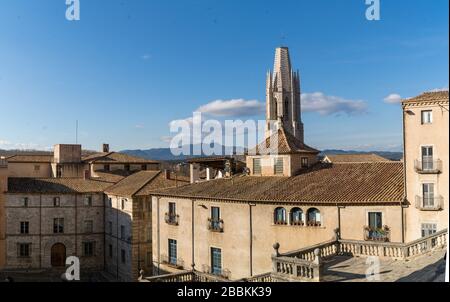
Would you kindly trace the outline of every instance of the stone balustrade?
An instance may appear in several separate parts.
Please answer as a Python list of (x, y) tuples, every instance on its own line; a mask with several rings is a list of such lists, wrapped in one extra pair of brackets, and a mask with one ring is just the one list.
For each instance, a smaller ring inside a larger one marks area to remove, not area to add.
[(183, 271), (183, 272), (164, 275), (152, 277), (146, 277), (142, 279), (142, 282), (229, 282), (229, 280), (218, 276), (208, 274), (195, 271)]

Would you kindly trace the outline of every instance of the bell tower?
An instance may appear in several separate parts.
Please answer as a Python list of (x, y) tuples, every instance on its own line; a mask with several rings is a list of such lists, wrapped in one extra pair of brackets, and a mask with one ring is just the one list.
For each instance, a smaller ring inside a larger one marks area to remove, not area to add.
[(304, 141), (303, 124), (301, 120), (300, 83), (300, 76), (298, 71), (294, 72), (291, 65), (289, 50), (287, 47), (280, 47), (275, 50), (274, 70), (267, 73), (266, 90), (266, 138), (276, 131), (281, 127), (290, 133), (303, 143)]

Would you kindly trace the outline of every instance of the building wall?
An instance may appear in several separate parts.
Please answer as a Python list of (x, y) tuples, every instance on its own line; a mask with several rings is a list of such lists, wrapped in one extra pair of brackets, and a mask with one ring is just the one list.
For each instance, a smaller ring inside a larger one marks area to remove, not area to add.
[(50, 163), (8, 163), (8, 173), (9, 177), (14, 177), (35, 178), (48, 178), (52, 177), (52, 169)]
[[(11, 269), (28, 268), (51, 268), (51, 248), (56, 243), (63, 243), (66, 248), (66, 256), (76, 256), (80, 258), (81, 269), (92, 270), (99, 270), (103, 268), (104, 242), (104, 205), (103, 194), (97, 194), (77, 195), (73, 194), (65, 195), (15, 194), (6, 194), (6, 267)], [(18, 253), (18, 243), (32, 243), (30, 258), (19, 258)], [(53, 234), (53, 218), (64, 218), (64, 234)], [(84, 256), (83, 249), (83, 242), (94, 242), (94, 256)], [(20, 234), (20, 221), (29, 221), (29, 234)], [(88, 233), (85, 227), (85, 220), (91, 220), (93, 224), (93, 231)], [(53, 207), (53, 197), (60, 197), (60, 207)], [(85, 205), (85, 196), (92, 196), (92, 206)], [(23, 207), (23, 197), (29, 197), (28, 207)]]
[[(158, 162), (153, 164), (144, 164), (146, 165), (140, 164), (130, 164), (130, 171), (138, 171), (142, 170), (143, 166), (145, 166), (147, 171), (148, 170), (159, 170), (159, 166)], [(110, 171), (125, 170), (125, 164), (109, 164)], [(91, 166), (92, 172), (99, 171), (103, 171), (105, 168), (105, 164), (91, 164)]]
[(8, 167), (5, 162), (0, 160), (0, 270), (4, 267), (6, 259), (6, 242), (5, 238), (6, 234), (5, 229), (5, 223), (6, 223), (5, 219), (6, 215), (4, 205), (5, 207), (5, 192), (7, 191), (8, 171)]
[[(137, 280), (141, 269), (145, 271), (146, 275), (150, 275), (152, 270), (151, 243), (151, 204), (150, 197), (129, 197), (109, 195), (106, 209), (105, 210), (105, 226), (106, 230), (105, 241), (106, 244), (105, 249), (106, 252), (105, 257), (106, 270), (120, 281), (128, 282)], [(125, 237), (121, 238), (121, 226), (125, 226)], [(125, 250), (125, 262), (122, 262), (121, 252)], [(125, 201), (123, 209), (122, 207), (122, 200)], [(112, 248), (112, 256), (110, 253), (110, 248)]]
[(289, 177), (295, 175), (298, 171), (302, 169), (301, 162), (301, 158), (308, 158), (309, 167), (313, 165), (317, 162), (317, 156), (314, 154), (290, 154), (288, 155), (273, 155), (247, 156), (246, 158), (247, 166), (250, 170), (251, 175), (259, 176), (254, 174), (253, 159), (261, 159), (261, 172), (260, 176), (274, 176), (274, 164), (276, 158), (283, 158), (283, 175), (279, 175)]
[[(279, 225), (274, 225), (274, 210), (280, 205), (270, 204), (258, 204), (251, 206), (247, 203), (231, 203), (207, 201), (195, 201), (194, 207), (191, 200), (185, 199), (153, 197), (152, 204), (153, 234), (153, 259), (156, 267), (160, 267), (160, 273), (177, 271), (161, 261), (168, 256), (168, 239), (177, 240), (177, 257), (185, 269), (190, 269), (192, 262), (192, 246), (194, 242), (195, 258), (195, 268), (200, 271), (210, 265), (211, 253), (211, 247), (222, 248), (222, 268), (231, 271), (230, 279), (238, 279), (250, 276), (250, 244), (252, 244), (252, 261), (253, 275), (265, 273), (271, 271), (272, 267), (271, 257), (274, 243), (280, 243), (280, 252), (287, 252), (330, 240), (334, 237), (334, 230), (339, 227), (338, 210), (337, 206), (299, 206), (305, 214), (312, 207), (317, 208), (321, 214), (322, 225), (318, 227)], [(392, 230), (391, 241), (400, 241), (401, 206), (349, 206), (341, 210), (341, 224), (343, 239), (364, 240), (363, 226), (367, 225), (367, 216), (369, 211), (381, 211), (383, 215), (383, 224), (388, 225)], [(210, 216), (211, 206), (220, 206), (221, 217), (224, 221), (224, 233), (216, 233), (208, 230), (208, 220)], [(179, 219), (179, 226), (168, 225), (164, 220), (164, 216), (168, 211), (168, 202), (175, 202)], [(291, 209), (297, 205), (286, 204), (281, 206), (285, 208), (288, 216)], [(250, 235), (250, 206), (252, 213), (252, 235)], [(192, 223), (192, 213), (194, 213), (194, 227)]]
[[(432, 103), (416, 105), (412, 104), (404, 106), (404, 120), (405, 158), (407, 199), (410, 204), (406, 210), (405, 227), (406, 242), (415, 240), (421, 237), (421, 225), (424, 223), (432, 223), (437, 225), (437, 231), (448, 228), (449, 214), (449, 123), (448, 101), (444, 108)], [(435, 194), (443, 197), (444, 206), (442, 210), (438, 211), (423, 211), (415, 207), (416, 196), (422, 196), (422, 183), (435, 183)], [(433, 146), (434, 158), (442, 161), (442, 171), (438, 174), (420, 174), (414, 170), (414, 162), (421, 159), (421, 146)], [(421, 125), (421, 110), (433, 110), (433, 123)]]

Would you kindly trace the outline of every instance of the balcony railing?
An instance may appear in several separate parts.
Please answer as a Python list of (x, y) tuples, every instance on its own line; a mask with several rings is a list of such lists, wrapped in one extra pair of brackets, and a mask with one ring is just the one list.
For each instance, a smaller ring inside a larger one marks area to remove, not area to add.
[(167, 224), (177, 226), (179, 223), (179, 215), (174, 214), (170, 213), (165, 213), (165, 221)]
[(311, 221), (307, 221), (306, 225), (308, 226), (315, 227), (320, 227), (322, 225), (321, 222), (322, 221), (309, 220)]
[(440, 173), (442, 170), (442, 161), (440, 160), (435, 160), (429, 159), (431, 160), (416, 160), (415, 163), (415, 169), (418, 173), (425, 174), (433, 174)]
[(376, 229), (366, 226), (364, 228), (364, 240), (369, 241), (389, 242), (390, 240), (390, 231), (389, 227), (385, 226), (384, 227), (380, 229)]
[(224, 221), (221, 219), (215, 219), (209, 218), (208, 221), (208, 229), (213, 232), (220, 232), (220, 233), (224, 231)]
[(416, 208), (421, 210), (424, 211), (438, 211), (443, 209), (443, 197), (439, 196), (434, 196), (430, 197), (424, 196), (416, 196)]

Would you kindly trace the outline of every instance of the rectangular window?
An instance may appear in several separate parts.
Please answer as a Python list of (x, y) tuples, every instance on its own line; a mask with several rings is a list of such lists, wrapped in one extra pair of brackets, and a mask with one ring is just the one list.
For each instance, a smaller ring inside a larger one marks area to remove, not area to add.
[(62, 167), (58, 165), (56, 168), (56, 178), (61, 178), (62, 176)]
[(64, 218), (54, 218), (53, 232), (56, 234), (59, 233), (64, 233)]
[(56, 207), (60, 207), (60, 197), (54, 197), (53, 200), (53, 206)]
[(91, 207), (92, 205), (92, 196), (85, 196), (84, 203), (85, 206)]
[(147, 166), (148, 165), (144, 164), (141, 166), (141, 170), (146, 171), (147, 170)]
[(110, 165), (109, 164), (105, 164), (104, 167), (104, 171), (110, 171)]
[(108, 198), (108, 207), (112, 208), (112, 198)]
[(23, 221), (25, 222), (20, 222), (20, 233), (23, 234), (29, 234), (29, 222), (27, 221)]
[(110, 221), (108, 221), (108, 229), (107, 230), (108, 234), (112, 234), (112, 228), (113, 230), (112, 222)]
[(283, 158), (277, 158), (275, 159), (274, 168), (274, 173), (277, 175), (283, 175), (284, 173), (284, 163)]
[(427, 237), (436, 233), (437, 231), (437, 225), (435, 224), (429, 223), (425, 223), (421, 225), (421, 231), (422, 237)]
[(40, 171), (40, 165), (35, 165), (34, 167), (34, 171)]
[(84, 229), (85, 233), (93, 233), (93, 221), (91, 220), (86, 220), (84, 223)]
[(168, 240), (169, 260), (168, 258), (169, 263), (173, 265), (177, 265), (177, 241), (175, 240), (170, 239)]
[(302, 157), (301, 160), (301, 167), (304, 168), (308, 168), (309, 166), (309, 159), (306, 157)]
[(113, 258), (113, 248), (112, 244), (109, 244), (108, 248), (109, 252), (109, 257), (112, 258)]
[(125, 226), (121, 225), (120, 228), (120, 237), (123, 241), (125, 238)]
[(121, 251), (121, 261), (122, 263), (126, 263), (126, 252), (123, 248)]
[(31, 255), (31, 244), (29, 243), (19, 243), (18, 246), (18, 256), (21, 257), (30, 257)]
[(254, 159), (253, 160), (253, 174), (257, 175), (261, 175), (262, 172), (261, 167), (261, 159), (257, 158), (256, 158)]
[(426, 207), (433, 207), (434, 205), (434, 184), (430, 183), (424, 183), (423, 185), (422, 183), (423, 197), (423, 206)]
[(169, 209), (169, 215), (171, 216), (175, 216), (176, 214), (176, 203), (170, 202), (168, 203)]
[(121, 209), (124, 210), (125, 209), (125, 205), (126, 201), (127, 200), (123, 199), (121, 201)]
[(434, 121), (433, 120), (432, 110), (423, 110), (421, 113), (421, 118), (422, 124), (430, 124)]
[(87, 257), (91, 257), (94, 256), (94, 251), (95, 243), (93, 242), (83, 242), (83, 256)]
[(217, 248), (211, 248), (211, 273), (217, 275), (221, 275), (222, 273), (222, 260), (221, 249)]
[(380, 212), (370, 212), (368, 213), (369, 219), (369, 226), (371, 230), (377, 230), (382, 229), (383, 225), (382, 224), (382, 213)]
[(425, 146), (421, 148), (422, 158), (422, 169), (425, 170), (433, 170), (433, 147), (431, 146)]
[(147, 267), (150, 267), (152, 264), (152, 256), (151, 252), (147, 252), (146, 255), (146, 263)]
[(28, 207), (29, 205), (29, 199), (28, 197), (24, 197), (23, 199), (22, 197), (22, 203), (23, 207)]
[(125, 172), (126, 170), (127, 172), (130, 171), (130, 166), (131, 165), (128, 164), (124, 165)]

